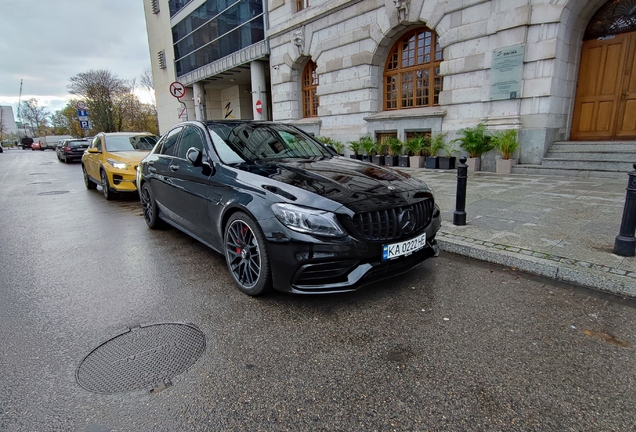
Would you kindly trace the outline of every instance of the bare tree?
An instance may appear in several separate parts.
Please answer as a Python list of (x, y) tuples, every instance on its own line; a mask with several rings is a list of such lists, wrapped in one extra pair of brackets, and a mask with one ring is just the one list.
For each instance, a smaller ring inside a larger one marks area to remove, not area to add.
[(145, 89), (149, 91), (154, 91), (154, 87), (152, 73), (150, 68), (146, 68), (148, 69), (145, 69), (141, 76), (140, 81), (141, 86)]
[(90, 118), (94, 129), (105, 132), (112, 132), (121, 131), (123, 126), (121, 107), (124, 102), (126, 95), (130, 93), (130, 88), (126, 81), (106, 70), (90, 70), (87, 72), (81, 73), (71, 78), (68, 87), (70, 93), (82, 97), (87, 103)]
[(38, 99), (32, 98), (21, 103), (21, 116), (30, 123), (33, 133), (40, 136), (45, 134), (49, 119), (51, 115), (50, 112), (45, 111), (44, 107), (38, 106)]

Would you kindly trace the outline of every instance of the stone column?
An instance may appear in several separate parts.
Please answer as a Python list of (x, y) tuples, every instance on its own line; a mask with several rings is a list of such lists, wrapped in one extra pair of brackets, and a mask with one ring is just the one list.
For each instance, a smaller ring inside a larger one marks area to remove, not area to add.
[[(260, 61), (254, 61), (250, 63), (251, 79), (251, 86), (253, 113), (254, 120), (269, 120), (268, 115), (267, 86), (265, 75), (265, 63)], [(259, 113), (259, 108), (261, 112)]]
[(201, 121), (206, 121), (205, 98), (205, 92), (204, 85), (200, 82), (194, 82), (193, 85), (193, 94), (195, 110), (195, 119)]

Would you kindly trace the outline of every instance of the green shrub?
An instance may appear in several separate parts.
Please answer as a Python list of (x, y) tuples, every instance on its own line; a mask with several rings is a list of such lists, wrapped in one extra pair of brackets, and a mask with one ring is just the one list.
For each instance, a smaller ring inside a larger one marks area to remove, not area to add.
[(482, 156), (485, 153), (493, 149), (493, 144), (491, 138), (487, 133), (485, 124), (479, 123), (477, 126), (460, 129), (458, 132), (460, 137), (452, 141), (455, 142), (459, 142), (461, 147), (466, 150), (471, 158)]
[(492, 137), (492, 141), (494, 148), (498, 150), (501, 154), (503, 159), (510, 159), (515, 150), (518, 148), (519, 144), (517, 137), (517, 130), (513, 129), (508, 130), (503, 130), (495, 132)]

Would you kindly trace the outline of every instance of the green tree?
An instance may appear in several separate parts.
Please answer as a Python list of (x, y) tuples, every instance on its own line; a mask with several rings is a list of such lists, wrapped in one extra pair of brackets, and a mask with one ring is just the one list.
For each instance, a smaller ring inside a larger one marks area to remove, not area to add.
[(105, 132), (118, 132), (123, 130), (123, 120), (122, 107), (128, 94), (130, 94), (130, 85), (107, 70), (90, 70), (71, 77), (68, 87), (70, 93), (79, 97), (86, 101), (90, 119), (94, 129)]
[(53, 128), (53, 132), (57, 135), (70, 135), (76, 137), (82, 137), (86, 133), (80, 127), (79, 120), (77, 116), (77, 100), (70, 100), (62, 110), (59, 110), (54, 113), (51, 118), (51, 123)]

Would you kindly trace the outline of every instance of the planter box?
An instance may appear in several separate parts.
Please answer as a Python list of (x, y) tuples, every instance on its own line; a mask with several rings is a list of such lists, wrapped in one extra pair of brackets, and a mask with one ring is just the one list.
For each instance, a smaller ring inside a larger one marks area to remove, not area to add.
[(363, 159), (363, 155), (350, 155), (350, 158), (362, 161)]
[(499, 174), (511, 174), (512, 170), (512, 166), (516, 164), (516, 160), (514, 159), (506, 159), (508, 160), (501, 159), (497, 159), (496, 162), (496, 173)]
[(438, 169), (439, 167), (439, 162), (438, 157), (426, 157), (425, 162), (425, 168), (430, 169)]
[(388, 166), (398, 166), (399, 162), (399, 160), (398, 156), (385, 156), (385, 165)]
[(472, 158), (468, 157), (470, 158), (467, 158), (466, 164), (468, 167), (468, 171), (480, 171), (481, 169), (481, 161), (480, 157)]
[(456, 157), (439, 157), (439, 168), (448, 170), (451, 169), (455, 169), (456, 163)]
[(399, 159), (399, 167), (409, 167), (409, 159), (411, 159), (407, 156), (400, 156)]
[(385, 156), (375, 155), (373, 156), (372, 157), (372, 162), (375, 164), (380, 165), (384, 165), (385, 161)]
[(410, 167), (416, 168), (420, 168), (424, 167), (425, 162), (425, 158), (422, 156), (410, 156), (409, 159)]

